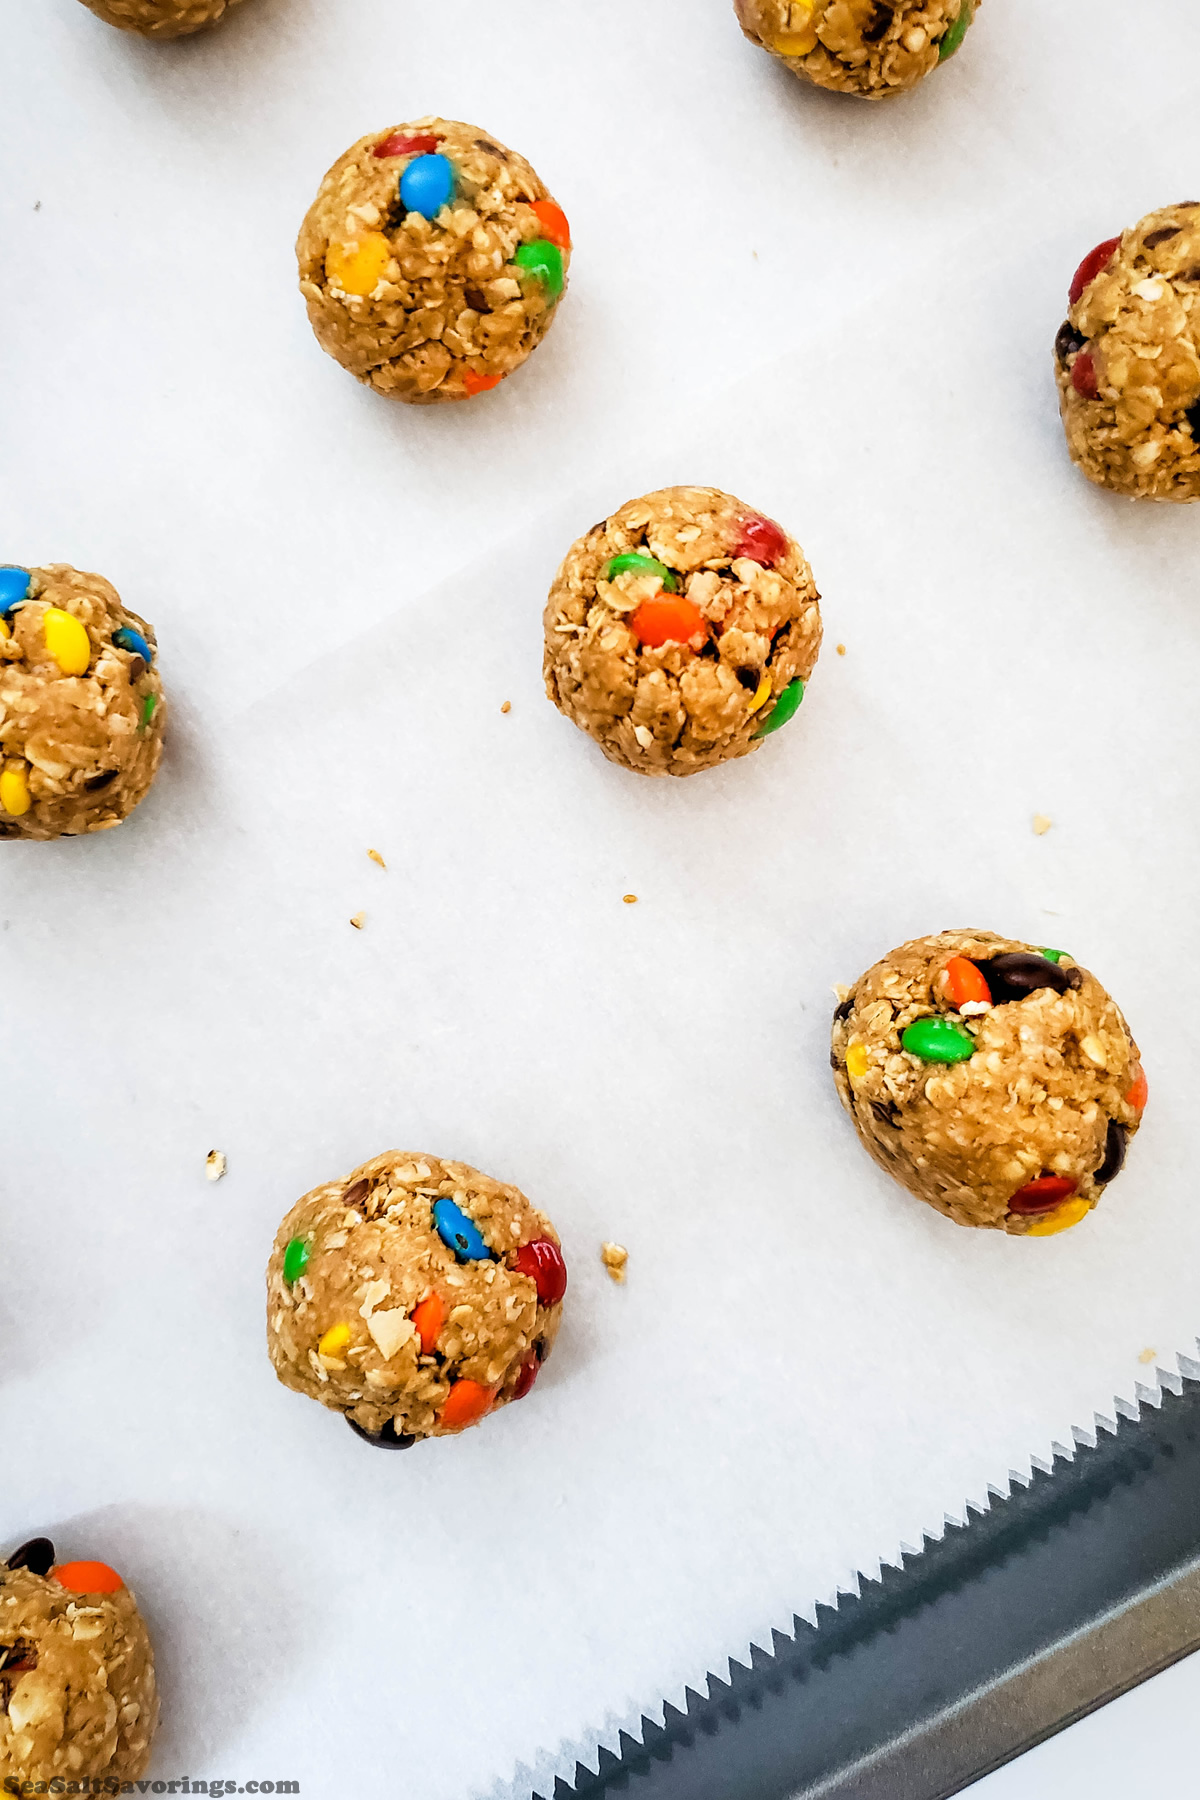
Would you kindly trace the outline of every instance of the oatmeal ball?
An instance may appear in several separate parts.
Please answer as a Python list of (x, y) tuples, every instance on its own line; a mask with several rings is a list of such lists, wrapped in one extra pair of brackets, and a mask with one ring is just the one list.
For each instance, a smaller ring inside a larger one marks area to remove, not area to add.
[(114, 587), (102, 577), (59, 564), (34, 569), (0, 565), (0, 837), (47, 839), (108, 829), (122, 822), (148, 791), (160, 763), (165, 716), (153, 629), (123, 605)]
[(831, 1059), (838, 1091), (864, 1145), (877, 1162), (915, 1195), (961, 1225), (994, 1227), (1016, 1235), (1050, 1236), (1083, 1220), (1123, 1166), (1129, 1137), (1138, 1129), (1148, 1093), (1138, 1051), (1118, 1008), (1098, 981), (1066, 954), (977, 931), (948, 931), (905, 944), (868, 970), (844, 996), (834, 1015)]
[(406, 1448), (422, 1438), (458, 1432), (500, 1406), (527, 1396), (558, 1332), (567, 1277), (557, 1233), (521, 1192), (466, 1165), (416, 1153), (392, 1151), (309, 1193), (290, 1210), (278, 1230), (268, 1269), (268, 1349), (276, 1374), (285, 1385), (343, 1414), (357, 1434), (382, 1447)]
[(822, 641), (819, 596), (801, 547), (778, 526), (728, 494), (704, 487), (673, 487), (629, 502), (574, 543), (555, 577), (545, 612), (544, 676), (548, 695), (565, 715), (597, 741), (607, 758), (642, 774), (684, 776), (748, 753), (796, 714)]
[(1200, 203), (1190, 202), (1152, 212), (1131, 230), (1096, 247), (1078, 268), (1069, 291), (1070, 311), (1056, 338), (1056, 372), (1062, 416), (1071, 456), (1092, 482), (1129, 497), (1183, 502), (1200, 499)]
[(301, 287), (314, 331), (323, 348), (361, 381), (385, 395), (422, 404), (468, 399), (492, 388), (523, 363), (548, 330), (567, 281), (571, 243), (566, 217), (526, 160), (465, 123), (427, 118), (361, 139), (328, 171), (296, 242)]
[(216, 24), (238, 0), (82, 0), (90, 10), (107, 23), (149, 37), (164, 39), (188, 35)]
[(75, 1783), (104, 1776), (106, 1788), (137, 1780), (146, 1768), (159, 1712), (151, 1644), (133, 1596), (115, 1571), (99, 1561), (56, 1563), (53, 1543), (40, 1537), (20, 1547), (0, 1568), (0, 1792), (17, 1792), (76, 1791)]
[(821, 87), (873, 100), (910, 90), (960, 48), (980, 0), (735, 0), (735, 9), (745, 36), (783, 61), (794, 74)]

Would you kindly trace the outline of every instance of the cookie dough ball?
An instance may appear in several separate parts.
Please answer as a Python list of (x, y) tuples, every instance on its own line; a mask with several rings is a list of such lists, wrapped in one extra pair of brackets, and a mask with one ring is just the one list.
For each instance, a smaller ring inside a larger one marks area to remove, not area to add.
[(673, 487), (629, 502), (574, 543), (556, 575), (545, 612), (544, 676), (548, 695), (565, 715), (596, 740), (608, 759), (647, 775), (687, 775), (746, 754), (795, 715), (817, 658), (821, 637), (818, 593), (801, 547), (778, 526), (728, 494), (707, 487)]
[(1070, 311), (1056, 338), (1056, 371), (1061, 411), (1071, 457), (1094, 483), (1130, 497), (1183, 502), (1200, 499), (1200, 204), (1193, 201), (1151, 213), (1134, 228), (1099, 245), (1081, 264), (1069, 289)]
[(82, 0), (94, 14), (111, 25), (149, 37), (166, 39), (189, 35), (217, 23), (238, 0)]
[(474, 398), (519, 367), (546, 334), (566, 285), (571, 243), (567, 218), (526, 160), (465, 123), (426, 118), (362, 138), (328, 171), (296, 242), (301, 287), (315, 334), (324, 349), (368, 387), (403, 401), (426, 404)]
[(165, 716), (153, 629), (123, 605), (115, 589), (102, 577), (60, 564), (41, 568), (0, 566), (0, 837), (47, 839), (108, 829), (122, 822), (148, 791), (160, 763)]
[(285, 1385), (343, 1414), (359, 1435), (382, 1447), (405, 1448), (422, 1438), (456, 1433), (530, 1391), (559, 1329), (567, 1271), (551, 1222), (518, 1191), (464, 1164), (415, 1153), (388, 1152), (297, 1201), (280, 1226), (268, 1268), (268, 1348), (276, 1373)]
[(997, 1228), (1016, 1235), (1049, 1236), (1084, 1219), (1124, 1164), (1128, 1139), (1138, 1128), (1148, 1092), (1138, 1053), (1119, 1009), (1098, 981), (1066, 954), (975, 931), (949, 931), (905, 944), (867, 971), (845, 995), (834, 1015), (831, 1059), (839, 1094), (869, 1154), (910, 1191), (959, 1224)]
[(981, 0), (735, 0), (735, 9), (745, 36), (783, 61), (798, 76), (821, 87), (875, 100), (910, 90), (958, 50)]
[(41, 1537), (20, 1547), (0, 1568), (0, 1792), (47, 1792), (47, 1783), (63, 1783), (52, 1791), (76, 1791), (80, 1781), (104, 1777), (106, 1790), (138, 1779), (145, 1770), (159, 1713), (151, 1645), (135, 1600), (117, 1573), (100, 1561), (55, 1563), (54, 1545)]

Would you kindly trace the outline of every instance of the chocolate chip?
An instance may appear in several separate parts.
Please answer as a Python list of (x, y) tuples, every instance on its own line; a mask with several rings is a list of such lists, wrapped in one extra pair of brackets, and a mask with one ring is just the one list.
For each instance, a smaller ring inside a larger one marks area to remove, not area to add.
[(467, 304), (471, 309), (479, 313), (486, 313), (491, 310), (486, 296), (478, 287), (467, 287), (463, 293)]
[(758, 669), (747, 667), (740, 667), (735, 670), (737, 679), (744, 689), (752, 693), (756, 691), (761, 681), (761, 673)]
[(476, 147), (488, 153), (503, 157), (504, 153), (500, 147), (483, 138), (478, 138), (474, 141)]
[(606, 530), (608, 522), (607, 517), (593, 525), (586, 535), (591, 536)]
[(1143, 239), (1143, 248), (1150, 250), (1180, 234), (1182, 227), (1168, 227), (1164, 226), (1153, 231)]
[(393, 1450), (402, 1450), (412, 1447), (417, 1441), (416, 1436), (396, 1432), (394, 1421), (389, 1420), (380, 1433), (375, 1434), (368, 1431), (347, 1415), (346, 1421), (354, 1433), (367, 1443), (375, 1447)]
[(533, 1350), (537, 1358), (539, 1363), (544, 1362), (548, 1352), (548, 1348), (544, 1338), (540, 1337), (533, 1343)]
[(132, 658), (129, 667), (128, 673), (131, 684), (136, 682), (145, 674), (147, 665), (144, 659), (139, 655), (135, 654)]
[(1097, 1186), (1103, 1186), (1111, 1182), (1122, 1169), (1126, 1158), (1128, 1134), (1127, 1129), (1115, 1121), (1110, 1121), (1108, 1126), (1104, 1158), (1098, 1169), (1094, 1172), (1093, 1179)]
[(1200, 283), (1200, 264), (1181, 274), (1176, 278), (1195, 283)]
[(831, 1050), (829, 1057), (830, 1065), (836, 1074), (841, 1068), (841, 1063), (836, 1053)]
[(1083, 346), (1086, 340), (1072, 325), (1069, 320), (1065, 320), (1060, 327), (1055, 340), (1055, 353), (1059, 365), (1064, 367), (1069, 357), (1077, 353)]
[(864, 42), (873, 43), (881, 39), (892, 22), (894, 13), (885, 6), (877, 3), (874, 11), (868, 23), (860, 27), (860, 36)]
[(835, 1021), (844, 1021), (853, 1009), (854, 1003), (854, 995), (850, 994), (840, 1002), (836, 1008), (833, 1016)]
[(344, 1191), (342, 1198), (342, 1204), (348, 1208), (356, 1208), (363, 1210), (365, 1202), (370, 1191), (370, 1182), (365, 1178), (361, 1178)]
[[(1194, 439), (1200, 445), (1200, 400), (1194, 405), (1185, 411), (1184, 418), (1190, 427)], [(1200, 271), (1196, 271), (1199, 279)]]
[(47, 1576), (55, 1563), (55, 1549), (52, 1541), (44, 1537), (37, 1537), (21, 1545), (7, 1560), (7, 1566), (12, 1569), (26, 1569), (39, 1576)]
[(895, 1103), (890, 1101), (886, 1102), (871, 1101), (871, 1107), (876, 1117), (881, 1123), (891, 1127), (895, 1126), (899, 1117), (899, 1110)]
[(87, 779), (84, 784), (85, 790), (91, 792), (95, 792), (109, 785), (116, 777), (119, 771), (114, 769)]
[(1037, 990), (1049, 988), (1060, 994), (1079, 986), (1082, 978), (1078, 970), (1073, 968), (1065, 969), (1034, 952), (1013, 952), (986, 961), (974, 960), (987, 981), (993, 1004), (1000, 1005), (1021, 1000)]

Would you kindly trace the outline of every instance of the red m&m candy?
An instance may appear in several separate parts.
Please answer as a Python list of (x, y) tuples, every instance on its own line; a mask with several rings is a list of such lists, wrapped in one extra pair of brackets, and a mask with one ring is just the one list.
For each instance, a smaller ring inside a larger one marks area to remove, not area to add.
[(1074, 305), (1081, 297), (1085, 289), (1107, 266), (1120, 244), (1120, 235), (1105, 241), (1092, 250), (1079, 266), (1072, 280), (1069, 291), (1070, 304)]
[(744, 557), (772, 569), (786, 555), (788, 544), (787, 536), (774, 521), (762, 516), (752, 516), (741, 521), (738, 538), (733, 550), (734, 557)]
[(1074, 1178), (1044, 1176), (1030, 1182), (1017, 1191), (1009, 1200), (1009, 1212), (1022, 1216), (1038, 1214), (1052, 1210), (1074, 1193), (1078, 1184)]
[(538, 1300), (542, 1306), (551, 1307), (562, 1301), (567, 1285), (567, 1271), (559, 1246), (547, 1238), (534, 1240), (520, 1247), (514, 1255), (513, 1268), (535, 1281)]

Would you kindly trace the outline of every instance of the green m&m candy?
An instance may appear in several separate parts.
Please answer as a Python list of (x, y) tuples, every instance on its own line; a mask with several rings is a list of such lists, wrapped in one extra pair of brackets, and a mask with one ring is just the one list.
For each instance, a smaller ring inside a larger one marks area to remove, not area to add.
[(564, 288), (564, 272), (562, 252), (557, 246), (546, 240), (541, 239), (521, 245), (516, 251), (512, 259), (515, 265), (525, 273), (537, 279), (545, 288), (551, 300), (557, 300)]
[(973, 0), (962, 0), (958, 15), (948, 31), (942, 39), (939, 46), (939, 62), (943, 62), (953, 55), (961, 45), (972, 20), (973, 12)]
[(951, 1064), (969, 1059), (975, 1052), (975, 1043), (972, 1037), (961, 1027), (945, 1017), (933, 1016), (915, 1020), (902, 1034), (901, 1043), (903, 1049), (927, 1062)]
[(804, 695), (804, 682), (799, 678), (795, 678), (782, 690), (774, 707), (761, 726), (753, 735), (755, 740), (764, 738), (780, 728), (792, 719), (799, 708)]
[(309, 1243), (302, 1238), (295, 1237), (286, 1245), (283, 1261), (283, 1279), (291, 1286), (304, 1272), (308, 1265), (311, 1252)]
[(678, 584), (675, 574), (659, 561), (640, 553), (624, 553), (611, 558), (603, 572), (603, 579), (610, 582), (615, 581), (621, 574), (630, 573), (636, 575), (654, 574), (660, 578), (664, 591), (676, 592)]

